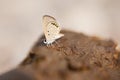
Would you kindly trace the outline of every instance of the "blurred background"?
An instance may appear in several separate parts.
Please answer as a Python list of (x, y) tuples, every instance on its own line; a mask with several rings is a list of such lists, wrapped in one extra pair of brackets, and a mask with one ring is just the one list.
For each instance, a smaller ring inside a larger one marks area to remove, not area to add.
[(120, 43), (120, 37), (119, 33), (120, 29), (120, 0), (0, 0), (0, 75), (18, 66), (22, 60), (24, 60), (28, 53), (31, 47), (37, 40), (43, 32), (42, 27), (42, 16), (45, 15), (50, 15), (56, 18), (58, 23), (60, 24), (63, 29), (73, 30), (74, 31), (78, 32), (82, 32), (88, 35), (97, 36), (98, 36), (104, 39), (111, 39), (115, 40), (119, 45)]

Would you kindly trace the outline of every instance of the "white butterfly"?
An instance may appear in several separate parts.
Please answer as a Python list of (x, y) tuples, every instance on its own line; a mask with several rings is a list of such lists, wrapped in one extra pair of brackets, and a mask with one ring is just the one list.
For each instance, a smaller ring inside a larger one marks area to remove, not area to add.
[(63, 34), (61, 34), (60, 31), (61, 29), (59, 25), (57, 24), (56, 19), (48, 15), (44, 15), (43, 18), (43, 28), (46, 40), (46, 41), (43, 42), (46, 44), (51, 44), (57, 39), (61, 38), (61, 37), (65, 35)]

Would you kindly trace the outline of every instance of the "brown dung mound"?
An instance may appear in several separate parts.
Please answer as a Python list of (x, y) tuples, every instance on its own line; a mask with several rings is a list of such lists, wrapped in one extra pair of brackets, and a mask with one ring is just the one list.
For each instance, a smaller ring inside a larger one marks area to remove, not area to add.
[(70, 31), (62, 31), (61, 34), (62, 32), (65, 36), (57, 40), (52, 45), (48, 45), (48, 46), (43, 43), (44, 36), (38, 40), (38, 41), (34, 47), (31, 50), (28, 56), (17, 70), (18, 71), (22, 73), (27, 74), (27, 76), (29, 76), (34, 80), (120, 80), (120, 58), (119, 53), (116, 49), (116, 44), (111, 40), (102, 40), (96, 37), (93, 37), (87, 36), (83, 34)]

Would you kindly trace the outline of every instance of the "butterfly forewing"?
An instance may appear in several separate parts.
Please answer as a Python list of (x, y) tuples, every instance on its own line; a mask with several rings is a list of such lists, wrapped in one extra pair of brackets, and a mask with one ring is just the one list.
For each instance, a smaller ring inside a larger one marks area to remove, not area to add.
[(43, 28), (46, 28), (49, 23), (49, 22), (54, 21), (52, 22), (56, 22), (56, 19), (48, 15), (44, 15), (43, 18)]

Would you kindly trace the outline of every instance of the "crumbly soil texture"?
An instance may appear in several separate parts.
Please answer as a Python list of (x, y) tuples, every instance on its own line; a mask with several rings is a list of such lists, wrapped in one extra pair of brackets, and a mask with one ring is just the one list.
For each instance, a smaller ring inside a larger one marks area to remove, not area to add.
[[(110, 40), (104, 40), (97, 37), (89, 36), (85, 35), (81, 33), (71, 32), (73, 31), (66, 31), (64, 30), (60, 32), (64, 34), (64, 36), (63, 37), (57, 40), (53, 43), (51, 45), (47, 45), (43, 42), (45, 38), (43, 35), (36, 43), (30, 51), (28, 56), (27, 57), (18, 68), (10, 72), (3, 75), (1, 80), (4, 78), (4, 80), (5, 80), (6, 75), (11, 74), (13, 75), (9, 78), (17, 77), (16, 79), (14, 80), (22, 80), (20, 79), (27, 76), (27, 80), (120, 80), (120, 52), (116, 50), (116, 48), (117, 44), (114, 41)], [(24, 77), (18, 77), (16, 76), (19, 76), (19, 75)]]

